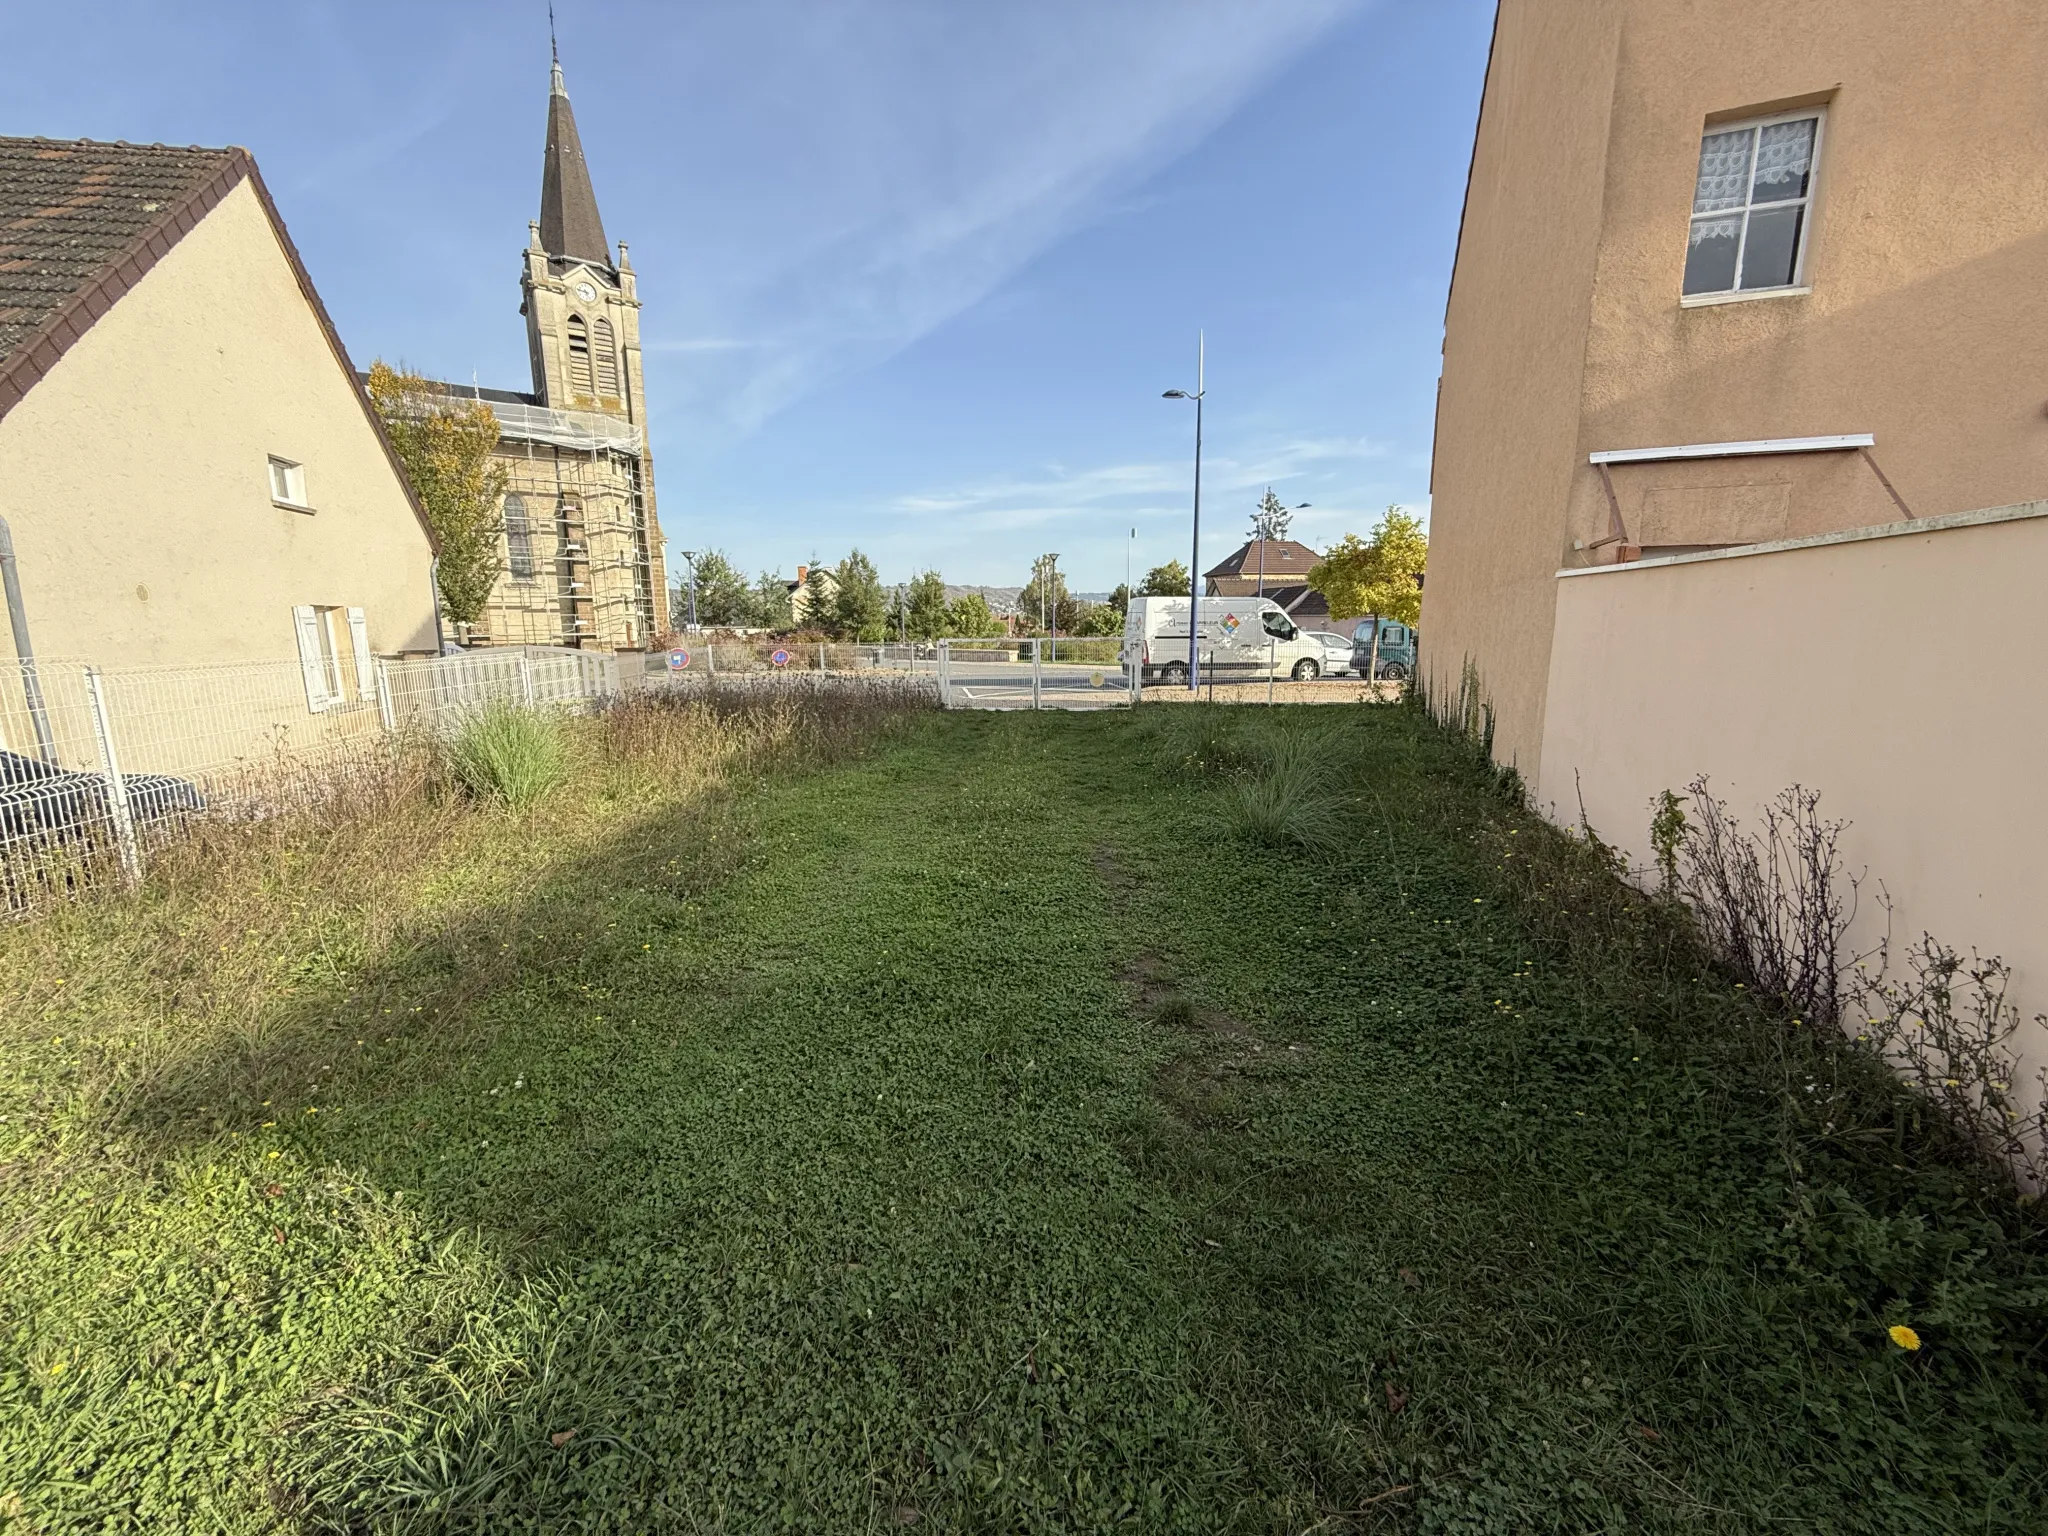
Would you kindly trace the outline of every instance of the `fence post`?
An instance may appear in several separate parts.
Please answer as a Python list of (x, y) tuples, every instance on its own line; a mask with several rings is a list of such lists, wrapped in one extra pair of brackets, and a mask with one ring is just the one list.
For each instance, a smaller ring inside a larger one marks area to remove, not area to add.
[(715, 676), (715, 645), (707, 640), (704, 646), (706, 672), (708, 676)]
[(1034, 638), (1032, 642), (1032, 706), (1034, 710), (1042, 709), (1042, 651), (1044, 642), (1040, 639)]
[(387, 662), (380, 657), (375, 663), (375, 677), (380, 717), (384, 730), (389, 734), (396, 734), (395, 713), (391, 693)]
[(1269, 638), (1268, 699), (1269, 706), (1274, 703), (1274, 696), (1275, 674), (1277, 667), (1277, 637)]
[(531, 709), (535, 703), (533, 679), (530, 658), (522, 648), (518, 659), (521, 688), (524, 705)]
[(937, 644), (937, 653), (935, 667), (941, 708), (950, 708), (950, 641), (940, 640)]
[(121, 866), (128, 881), (139, 881), (142, 872), (140, 853), (128, 789), (120, 767), (105, 704), (100, 669), (89, 665), (83, 670), (93, 727), (99, 748), (102, 770), (108, 784), (109, 806)]
[(1142, 689), (1141, 660), (1135, 656), (1126, 660), (1126, 671), (1129, 705), (1135, 709), (1142, 701)]

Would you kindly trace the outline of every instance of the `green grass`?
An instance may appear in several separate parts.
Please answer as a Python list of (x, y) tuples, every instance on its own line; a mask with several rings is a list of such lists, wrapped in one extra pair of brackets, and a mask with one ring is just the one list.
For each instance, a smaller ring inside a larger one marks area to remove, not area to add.
[(524, 809), (566, 779), (568, 769), (562, 722), (544, 711), (492, 702), (465, 719), (444, 747), (449, 770), (464, 790), (479, 799), (496, 799), (515, 809)]
[[(570, 784), (516, 823), (429, 795), (336, 829), (262, 829), (159, 877), (145, 893), (0, 934), (0, 1525), (10, 1530), (815, 1531), (2018, 1531), (2042, 1529), (2048, 1244), (1982, 1179), (1924, 1153), (1894, 1092), (1752, 1010), (1412, 711), (1384, 708), (927, 717), (831, 731), (738, 707), (604, 724)], [(1244, 820), (1243, 790), (1292, 765), (1343, 840), (1268, 838)], [(1900, 1320), (1927, 1342), (1909, 1355), (1884, 1336)]]

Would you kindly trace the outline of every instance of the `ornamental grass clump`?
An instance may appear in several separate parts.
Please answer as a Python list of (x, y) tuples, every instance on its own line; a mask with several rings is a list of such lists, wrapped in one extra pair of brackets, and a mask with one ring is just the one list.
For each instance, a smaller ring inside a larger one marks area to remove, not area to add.
[(567, 775), (567, 745), (560, 721), (538, 711), (502, 703), (489, 704), (464, 722), (445, 748), (449, 771), (468, 794), (478, 800), (496, 799), (515, 809), (527, 807), (564, 781)]
[(1262, 742), (1265, 760), (1258, 772), (1238, 786), (1235, 812), (1238, 831), (1256, 842), (1322, 855), (1332, 854), (1345, 844), (1343, 808), (1329, 788), (1329, 778), (1318, 737), (1282, 732)]

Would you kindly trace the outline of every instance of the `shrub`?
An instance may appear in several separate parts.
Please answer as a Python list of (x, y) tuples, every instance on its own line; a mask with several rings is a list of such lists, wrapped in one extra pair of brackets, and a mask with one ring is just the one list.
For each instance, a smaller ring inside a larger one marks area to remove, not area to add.
[(1274, 735), (1261, 744), (1266, 762), (1237, 792), (1236, 819), (1240, 832), (1256, 841), (1318, 854), (1334, 853), (1344, 843), (1344, 823), (1340, 804), (1328, 787), (1328, 777), (1316, 738), (1288, 733)]
[(495, 798), (516, 809), (527, 806), (561, 783), (567, 776), (567, 748), (559, 720), (534, 710), (494, 702), (466, 720), (446, 747), (448, 767), (459, 784), (475, 799)]

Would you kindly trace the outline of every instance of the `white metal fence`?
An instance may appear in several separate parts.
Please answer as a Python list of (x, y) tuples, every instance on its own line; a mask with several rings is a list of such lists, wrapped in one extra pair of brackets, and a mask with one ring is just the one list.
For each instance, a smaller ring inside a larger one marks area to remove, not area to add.
[[(1030, 639), (1010, 642), (971, 640), (940, 641), (936, 648), (939, 697), (943, 707), (998, 709), (1082, 709), (1135, 706), (1143, 697), (1138, 663), (1114, 659), (1115, 641), (1051, 641)], [(1055, 655), (1061, 645), (1068, 651), (1065, 657)]]
[(309, 699), (304, 666), (297, 660), (193, 666), (102, 668), (76, 660), (0, 661), (0, 913), (19, 913), (114, 874), (134, 879), (153, 848), (199, 815), (249, 819), (316, 802), (360, 771), (384, 772), (402, 738), (445, 733), (469, 713), (493, 702), (582, 710), (621, 692), (617, 658), (604, 653), (526, 647), (375, 665), (374, 685), (348, 698)]

